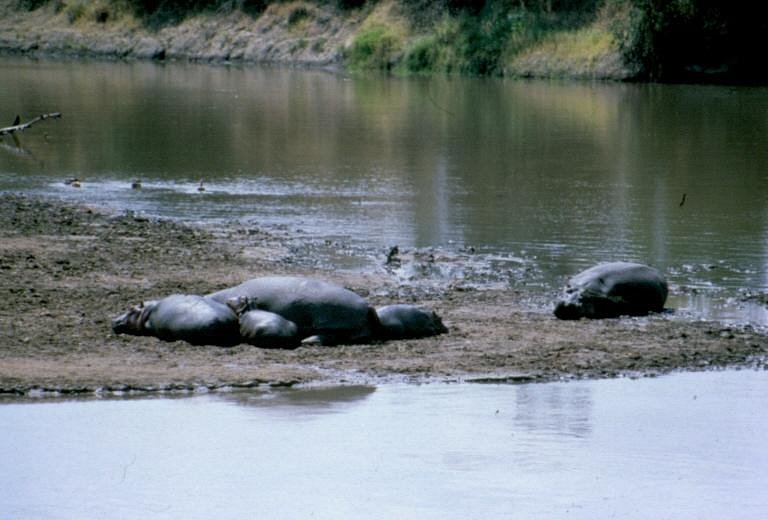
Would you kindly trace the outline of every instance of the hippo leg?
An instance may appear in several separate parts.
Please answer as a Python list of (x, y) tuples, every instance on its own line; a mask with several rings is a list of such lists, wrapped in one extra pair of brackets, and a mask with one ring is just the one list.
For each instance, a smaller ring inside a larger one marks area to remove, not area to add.
[(366, 343), (368, 341), (355, 341), (347, 337), (333, 334), (316, 334), (303, 339), (300, 343), (304, 346), (336, 346), (344, 344)]

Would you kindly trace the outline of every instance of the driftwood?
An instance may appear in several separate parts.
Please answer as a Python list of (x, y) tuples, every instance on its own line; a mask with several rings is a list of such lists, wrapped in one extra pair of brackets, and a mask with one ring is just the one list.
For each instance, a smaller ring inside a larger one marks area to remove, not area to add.
[(48, 119), (58, 119), (62, 117), (61, 112), (53, 112), (55, 113), (44, 114), (40, 115), (25, 123), (20, 123), (20, 117), (17, 115), (13, 125), (5, 128), (0, 128), (0, 136), (22, 131), (30, 127), (37, 122)]

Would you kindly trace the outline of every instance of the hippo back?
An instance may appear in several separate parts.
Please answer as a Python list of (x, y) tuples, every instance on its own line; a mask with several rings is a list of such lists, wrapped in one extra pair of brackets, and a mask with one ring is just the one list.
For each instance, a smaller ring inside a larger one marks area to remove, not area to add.
[(256, 308), (277, 314), (297, 325), (300, 336), (324, 335), (333, 336), (348, 341), (362, 341), (370, 339), (372, 332), (371, 314), (375, 317), (375, 313), (361, 296), (340, 286), (309, 278), (285, 276), (272, 276), (252, 279), (232, 288), (222, 290), (208, 295), (210, 299), (223, 303), (232, 298), (245, 297), (256, 299)]
[(183, 340), (193, 344), (206, 345), (230, 346), (239, 343), (239, 324), (237, 316), (225, 305), (213, 300), (199, 296), (178, 294), (169, 296), (157, 302), (147, 319), (146, 325), (147, 333), (167, 341)]
[(583, 296), (593, 295), (623, 302), (628, 305), (642, 307), (648, 310), (657, 312), (661, 311), (668, 295), (668, 286), (665, 279), (658, 270), (645, 265), (626, 262), (616, 262), (596, 266), (577, 275), (571, 280), (571, 285), (582, 288)]
[(569, 312), (576, 313), (578, 307), (578, 315), (592, 318), (610, 317), (622, 315), (643, 315), (649, 312), (662, 312), (668, 293), (668, 287), (666, 279), (657, 269), (641, 264), (626, 262), (614, 262), (598, 265), (581, 272), (571, 278), (556, 311), (558, 317), (570, 317)]

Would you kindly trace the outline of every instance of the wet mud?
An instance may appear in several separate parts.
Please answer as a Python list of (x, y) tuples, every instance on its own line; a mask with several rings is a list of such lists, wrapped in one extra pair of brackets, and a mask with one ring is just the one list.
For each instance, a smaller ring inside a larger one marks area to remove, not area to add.
[[(768, 335), (760, 329), (681, 319), (670, 313), (647, 317), (560, 322), (553, 316), (540, 287), (525, 283), (525, 274), (536, 277), (535, 268), (520, 259), (503, 259), (512, 274), (489, 283), (474, 284), (461, 262), (472, 258), (473, 250), (449, 257), (438, 254), (398, 252), (397, 259), (384, 250), (376, 268), (336, 271), (312, 256), (313, 247), (299, 245), (303, 239), (280, 229), (268, 231), (243, 223), (217, 227), (199, 226), (21, 196), (2, 195), (0, 205), (0, 395), (207, 391), (212, 389), (309, 384), (374, 384), (391, 381), (406, 382), (456, 381), (504, 383), (661, 374), (675, 370), (705, 370), (723, 367), (765, 367), (768, 351)], [(425, 339), (333, 347), (304, 346), (295, 350), (269, 350), (243, 345), (227, 348), (163, 342), (151, 337), (116, 336), (110, 329), (110, 320), (137, 302), (176, 293), (204, 294), (268, 273), (314, 276), (343, 285), (366, 297), (372, 305), (413, 302), (436, 310), (451, 331), (447, 334)]]

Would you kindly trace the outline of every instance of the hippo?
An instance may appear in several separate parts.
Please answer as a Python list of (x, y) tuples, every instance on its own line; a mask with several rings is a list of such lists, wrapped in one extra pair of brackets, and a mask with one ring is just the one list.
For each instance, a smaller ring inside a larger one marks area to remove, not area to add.
[(239, 318), (239, 329), (241, 341), (262, 348), (295, 348), (301, 345), (301, 339), (298, 335), (298, 327), (292, 322), (275, 313), (259, 310), (256, 306), (256, 300), (244, 296), (232, 298), (227, 301), (227, 306), (231, 308)]
[(299, 338), (315, 337), (317, 343), (325, 345), (364, 343), (372, 341), (379, 322), (376, 312), (361, 296), (340, 286), (315, 279), (291, 276), (268, 276), (250, 280), (236, 286), (209, 294), (207, 298), (225, 304), (232, 298), (247, 297), (255, 301), (256, 309), (277, 314), (297, 326)]
[(394, 304), (377, 308), (376, 312), (380, 323), (376, 336), (383, 340), (396, 339), (407, 339), (420, 338), (442, 334), (449, 332), (435, 312), (409, 304)]
[(625, 262), (613, 262), (598, 265), (581, 272), (571, 278), (554, 310), (555, 316), (560, 319), (601, 318), (617, 317), (623, 315), (639, 316), (646, 315), (650, 312), (662, 312), (668, 293), (668, 287), (666, 279), (658, 270), (642, 264)]
[(234, 346), (240, 342), (239, 323), (237, 315), (227, 306), (215, 300), (195, 295), (177, 294), (155, 301), (148, 301), (137, 305), (112, 321), (112, 330), (118, 334), (125, 334), (153, 336), (165, 341), (183, 340), (196, 345)]

